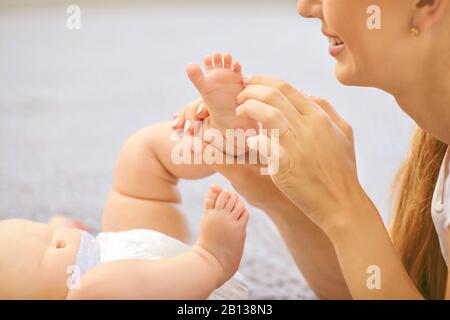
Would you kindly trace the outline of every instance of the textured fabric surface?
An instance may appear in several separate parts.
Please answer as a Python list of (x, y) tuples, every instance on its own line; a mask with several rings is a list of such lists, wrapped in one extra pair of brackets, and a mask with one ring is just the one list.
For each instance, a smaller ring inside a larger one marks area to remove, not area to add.
[[(321, 36), (319, 22), (304, 21), (297, 16), (295, 1), (134, 1), (130, 4), (118, 1), (75, 1), (82, 9), (81, 30), (71, 31), (66, 29), (66, 7), (74, 1), (6, 0), (0, 3), (0, 218), (19, 217), (45, 221), (52, 213), (62, 212), (82, 220), (94, 231), (99, 231), (102, 208), (111, 180), (115, 160), (123, 140), (136, 130), (147, 125), (168, 119), (185, 104), (198, 97), (183, 71), (188, 63), (202, 60), (203, 55), (217, 50), (230, 51), (241, 60), (246, 74), (265, 73), (284, 79), (314, 95), (326, 97), (353, 126), (355, 131), (360, 179), (386, 219), (387, 215), (387, 197), (390, 181), (404, 154), (412, 125), (395, 106), (391, 98), (375, 90), (344, 88), (335, 81), (333, 72), (334, 62), (327, 54), (327, 41)], [(273, 299), (308, 299), (314, 297), (296, 267), (275, 228), (263, 213), (252, 209), (248, 235), (241, 271), (247, 279), (252, 298)], [(184, 197), (183, 207), (196, 235), (204, 195), (209, 184), (214, 183), (229, 187), (223, 178), (216, 176), (200, 181), (181, 182), (180, 189)]]

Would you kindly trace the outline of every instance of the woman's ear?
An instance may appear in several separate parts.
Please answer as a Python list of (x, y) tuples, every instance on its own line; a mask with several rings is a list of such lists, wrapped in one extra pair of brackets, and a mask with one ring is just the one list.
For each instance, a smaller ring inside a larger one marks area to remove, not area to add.
[(413, 17), (412, 26), (418, 29), (421, 33), (425, 32), (430, 28), (441, 21), (444, 17), (447, 11), (448, 7), (449, 0), (413, 0), (413, 11), (414, 9)]

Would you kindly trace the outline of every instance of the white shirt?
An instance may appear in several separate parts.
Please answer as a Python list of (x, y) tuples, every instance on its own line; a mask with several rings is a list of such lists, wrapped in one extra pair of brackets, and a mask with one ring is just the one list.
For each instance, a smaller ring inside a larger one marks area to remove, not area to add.
[(446, 170), (446, 166), (450, 166), (450, 147), (449, 147), (442, 163), (432, 201), (432, 217), (434, 225), (438, 235), (442, 254), (448, 266), (449, 265), (448, 248), (448, 236), (450, 225), (450, 173), (446, 178), (445, 174)]

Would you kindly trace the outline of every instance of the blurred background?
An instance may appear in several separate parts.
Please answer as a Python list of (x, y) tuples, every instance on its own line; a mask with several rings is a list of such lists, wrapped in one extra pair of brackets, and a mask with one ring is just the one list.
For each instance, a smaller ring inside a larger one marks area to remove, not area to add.
[[(342, 87), (334, 78), (334, 61), (327, 53), (328, 42), (320, 32), (320, 22), (301, 19), (296, 13), (296, 0), (155, 0), (143, 1), (57, 0), (0, 0), (0, 219), (16, 217), (45, 221), (54, 213), (61, 212), (80, 219), (95, 231), (99, 229), (103, 204), (110, 185), (115, 161), (121, 145), (128, 136), (141, 127), (168, 119), (188, 102), (197, 98), (197, 94), (185, 75), (185, 66), (191, 62), (201, 62), (204, 55), (216, 51), (231, 52), (241, 61), (247, 75), (262, 73), (282, 78), (311, 94), (326, 98), (353, 125), (356, 138), (359, 175), (363, 185), (380, 210), (384, 220), (388, 221), (390, 207), (388, 198), (392, 178), (405, 156), (413, 125), (399, 109), (391, 97), (375, 89)], [(241, 270), (255, 299), (310, 299), (314, 297), (289, 255), (276, 230), (264, 214), (253, 208), (248, 238)], [(201, 181), (182, 182), (180, 187), (184, 197), (183, 205), (193, 229), (197, 233), (203, 196), (211, 182), (229, 186), (223, 178), (215, 176)], [(68, 5), (78, 5), (81, 9), (81, 30), (69, 30), (66, 26)]]

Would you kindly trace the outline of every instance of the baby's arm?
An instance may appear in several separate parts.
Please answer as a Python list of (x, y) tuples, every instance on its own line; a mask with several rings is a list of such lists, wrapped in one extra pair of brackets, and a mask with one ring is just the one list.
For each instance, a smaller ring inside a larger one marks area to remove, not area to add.
[(159, 224), (156, 228), (160, 231), (183, 241), (187, 241), (186, 228), (176, 217), (180, 214), (177, 205), (182, 201), (176, 187), (179, 179), (199, 179), (210, 175), (214, 172), (205, 165), (177, 165), (171, 161), (171, 151), (177, 142), (171, 140), (172, 130), (169, 123), (160, 123), (140, 130), (126, 141), (121, 151), (117, 162), (111, 190), (104, 208), (103, 231), (117, 231), (140, 228), (155, 229), (155, 224)]
[(194, 246), (193, 248), (181, 255), (173, 258), (154, 261), (134, 260), (115, 261), (98, 266), (89, 271), (82, 277), (79, 289), (70, 290), (67, 299), (81, 299), (85, 300), (100, 299), (128, 299), (177, 300), (181, 299), (192, 300), (206, 299), (212, 292), (223, 283), (224, 274), (217, 259), (204, 249), (199, 246)]

